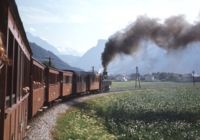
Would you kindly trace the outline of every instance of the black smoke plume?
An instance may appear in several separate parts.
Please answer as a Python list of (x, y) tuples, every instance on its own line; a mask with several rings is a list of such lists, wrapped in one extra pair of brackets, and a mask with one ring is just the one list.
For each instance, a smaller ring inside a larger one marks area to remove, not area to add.
[(137, 19), (134, 23), (130, 25), (123, 30), (119, 32), (116, 33), (109, 38), (107, 42), (103, 53), (102, 54), (102, 64), (104, 68), (106, 68), (110, 61), (118, 54), (126, 54), (128, 55), (133, 53), (137, 51), (137, 50), (140, 46), (140, 42), (144, 40), (151, 40), (153, 41), (160, 47), (167, 50), (167, 51), (181, 48), (185, 48), (188, 44), (196, 41), (200, 41), (200, 21), (195, 24), (191, 24), (185, 20), (184, 16), (174, 16), (167, 19), (162, 23), (160, 23), (158, 19), (153, 19), (145, 16), (141, 16), (137, 18)]

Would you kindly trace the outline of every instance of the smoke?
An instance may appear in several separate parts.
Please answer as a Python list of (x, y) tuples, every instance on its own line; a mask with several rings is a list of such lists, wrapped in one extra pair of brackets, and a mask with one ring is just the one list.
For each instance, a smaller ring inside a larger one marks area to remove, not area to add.
[(101, 68), (98, 70), (98, 74), (101, 74), (103, 72), (103, 68)]
[(170, 52), (157, 46), (153, 41), (147, 40), (148, 41), (143, 41), (140, 43), (141, 47), (140, 46), (136, 53), (132, 53), (134, 54), (128, 55), (120, 54), (119, 56), (114, 58), (107, 68), (110, 74), (130, 74), (134, 72), (135, 72), (135, 67), (138, 66), (139, 68), (139, 72), (142, 74), (157, 72), (165, 72), (180, 73), (182, 74), (187, 73), (191, 73), (194, 69), (196, 73), (200, 73), (200, 62), (199, 64), (200, 55), (199, 57), (200, 51), (200, 42), (196, 42), (188, 44), (183, 50), (182, 48), (171, 51)]
[(142, 42), (146, 40), (151, 40), (159, 47), (166, 50), (168, 52), (181, 49), (186, 47), (189, 44), (196, 41), (200, 41), (200, 23), (198, 22), (195, 24), (191, 24), (185, 20), (184, 16), (174, 16), (167, 19), (162, 23), (160, 23), (158, 19), (150, 18), (145, 16), (141, 16), (137, 18), (137, 19), (134, 23), (130, 25), (123, 30), (119, 32), (116, 33), (109, 38), (107, 42), (103, 53), (102, 54), (102, 64), (105, 69), (112, 59), (116, 57), (115, 56), (119, 54), (125, 54), (129, 55), (133, 53), (138, 51), (138, 49), (142, 46), (141, 43)]

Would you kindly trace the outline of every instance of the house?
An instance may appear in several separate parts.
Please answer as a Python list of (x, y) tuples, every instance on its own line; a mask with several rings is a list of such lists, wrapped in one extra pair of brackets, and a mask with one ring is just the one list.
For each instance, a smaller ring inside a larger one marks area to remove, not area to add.
[(154, 76), (151, 74), (146, 74), (142, 77), (144, 77), (144, 81), (149, 82), (151, 82), (155, 80)]
[(126, 75), (116, 75), (115, 79), (116, 81), (120, 81), (124, 82), (128, 81)]

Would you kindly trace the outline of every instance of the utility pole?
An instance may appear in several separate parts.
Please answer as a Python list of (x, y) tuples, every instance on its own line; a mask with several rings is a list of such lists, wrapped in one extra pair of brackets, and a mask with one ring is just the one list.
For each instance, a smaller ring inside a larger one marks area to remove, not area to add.
[(192, 73), (193, 85), (194, 87), (195, 83), (195, 71), (193, 69)]
[(49, 63), (50, 68), (52, 63), (51, 61), (51, 57), (50, 56), (48, 57)]
[(92, 66), (92, 71), (94, 74), (94, 66)]
[(140, 81), (140, 76), (138, 66), (136, 66), (136, 75), (135, 84), (135, 88), (137, 88), (138, 84), (137, 86), (137, 82), (139, 84), (139, 88), (141, 88)]
[[(46, 63), (46, 65), (48, 65), (50, 67), (52, 66), (52, 58), (49, 56), (44, 58), (46, 60), (44, 62)], [(47, 60), (47, 61), (46, 61)]]

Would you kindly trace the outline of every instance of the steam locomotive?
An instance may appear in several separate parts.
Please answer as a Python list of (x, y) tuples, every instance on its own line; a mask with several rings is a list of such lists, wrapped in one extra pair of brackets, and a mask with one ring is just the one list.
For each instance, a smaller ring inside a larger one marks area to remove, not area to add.
[(26, 132), (26, 128), (28, 121), (37, 114), (37, 113), (43, 106), (50, 105), (56, 100), (71, 96), (78, 96), (84, 93), (95, 93), (108, 91), (111, 84), (111, 82), (105, 79), (107, 73), (101, 74), (93, 72), (78, 71), (66, 70), (61, 70), (50, 67), (43, 64), (38, 61), (32, 57), (32, 52), (24, 30), (23, 25), (19, 16), (18, 10), (16, 4), (14, 0), (1, 0), (0, 3), (0, 140), (22, 140), (24, 137)]

